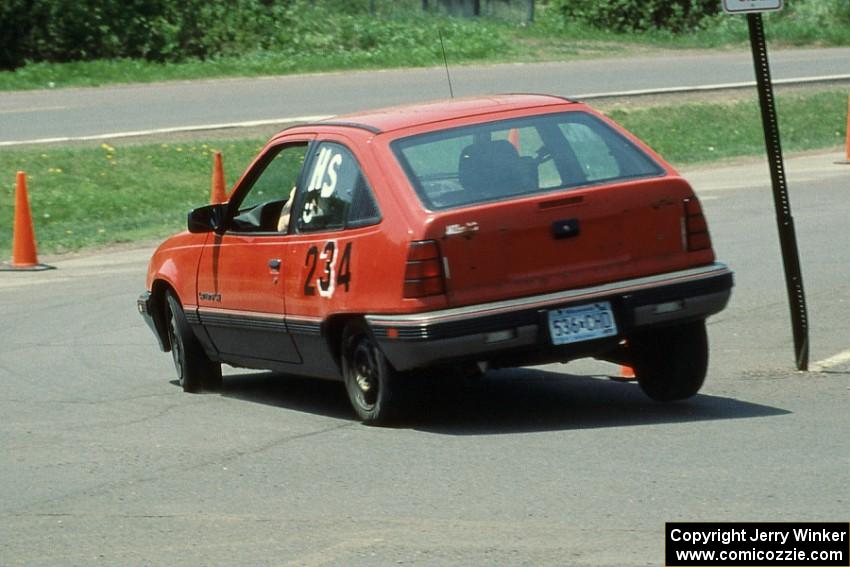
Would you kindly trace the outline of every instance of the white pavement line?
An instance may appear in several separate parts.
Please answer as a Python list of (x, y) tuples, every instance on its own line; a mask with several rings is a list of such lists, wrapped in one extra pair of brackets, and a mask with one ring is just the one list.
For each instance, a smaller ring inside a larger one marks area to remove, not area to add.
[(300, 122), (313, 122), (331, 118), (335, 115), (312, 115), (304, 116), (228, 123), (172, 127), (166, 128), (112, 133), (84, 136), (61, 137), (30, 140), (0, 142), (0, 147), (49, 143), (105, 140), (119, 138), (147, 136), (152, 135), (215, 130), (253, 127), (280, 124)]
[[(675, 87), (603, 93), (593, 93), (574, 95), (568, 98), (580, 100), (612, 98), (635, 96), (694, 93), (751, 88), (758, 84), (754, 81), (749, 82), (743, 82), (696, 86)], [(850, 74), (833, 75), (801, 78), (780, 79), (771, 81), (773, 85), (798, 85), (850, 81)]]
[(815, 372), (821, 372), (845, 363), (850, 362), (850, 348), (833, 356), (816, 363), (811, 366), (810, 371)]
[(21, 108), (5, 109), (0, 109), (0, 114), (32, 113), (46, 111), (51, 111), (66, 110), (70, 108), (67, 106), (46, 106), (44, 107)]

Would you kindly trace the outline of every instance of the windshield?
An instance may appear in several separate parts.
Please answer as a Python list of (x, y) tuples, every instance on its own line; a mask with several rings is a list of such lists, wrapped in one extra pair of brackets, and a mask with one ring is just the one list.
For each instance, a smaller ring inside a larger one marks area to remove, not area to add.
[(392, 148), (425, 206), (430, 209), (442, 209), (544, 192), (557, 191), (601, 183), (661, 175), (665, 170), (627, 139), (597, 117), (584, 112), (570, 112), (487, 123), (413, 136), (393, 142)]

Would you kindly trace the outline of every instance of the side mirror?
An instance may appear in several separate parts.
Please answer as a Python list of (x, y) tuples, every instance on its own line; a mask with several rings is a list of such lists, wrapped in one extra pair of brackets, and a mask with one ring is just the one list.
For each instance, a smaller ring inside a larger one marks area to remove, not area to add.
[(193, 210), (188, 214), (188, 231), (192, 233), (223, 232), (223, 224), (227, 207), (226, 204), (213, 204), (200, 207)]

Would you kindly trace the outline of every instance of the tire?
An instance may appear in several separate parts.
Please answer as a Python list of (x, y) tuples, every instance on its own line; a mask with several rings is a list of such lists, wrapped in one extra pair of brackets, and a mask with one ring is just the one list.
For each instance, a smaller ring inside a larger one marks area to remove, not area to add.
[(348, 324), (343, 332), (342, 347), (342, 366), (345, 386), (349, 400), (357, 416), (363, 423), (371, 425), (386, 424), (402, 415), (403, 398), (401, 386), (401, 376), (392, 366), (382, 352), (363, 322), (356, 321)]
[(693, 396), (701, 389), (706, 376), (708, 364), (708, 341), (704, 320), (670, 327), (664, 327), (636, 335), (629, 340), (630, 348), (633, 352), (633, 365), (638, 383), (642, 389), (651, 399), (662, 402), (682, 400)]
[(167, 310), (166, 319), (168, 339), (179, 382), (184, 392), (195, 393), (203, 391), (215, 391), (220, 390), (222, 383), (221, 364), (210, 360), (204, 351), (202, 346), (189, 325), (179, 301), (172, 291), (168, 291), (166, 295)]

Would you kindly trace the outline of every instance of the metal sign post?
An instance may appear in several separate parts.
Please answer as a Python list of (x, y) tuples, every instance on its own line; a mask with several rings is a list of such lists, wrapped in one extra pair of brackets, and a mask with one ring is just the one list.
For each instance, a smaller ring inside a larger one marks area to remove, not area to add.
[(807, 370), (809, 361), (809, 344), (807, 311), (798, 249), (788, 191), (780, 140), (778, 119), (770, 73), (767, 48), (761, 12), (782, 9), (782, 0), (723, 0), (725, 11), (729, 13), (746, 13), (747, 17), (767, 152), (770, 169), (775, 208), (789, 303), (797, 370)]

